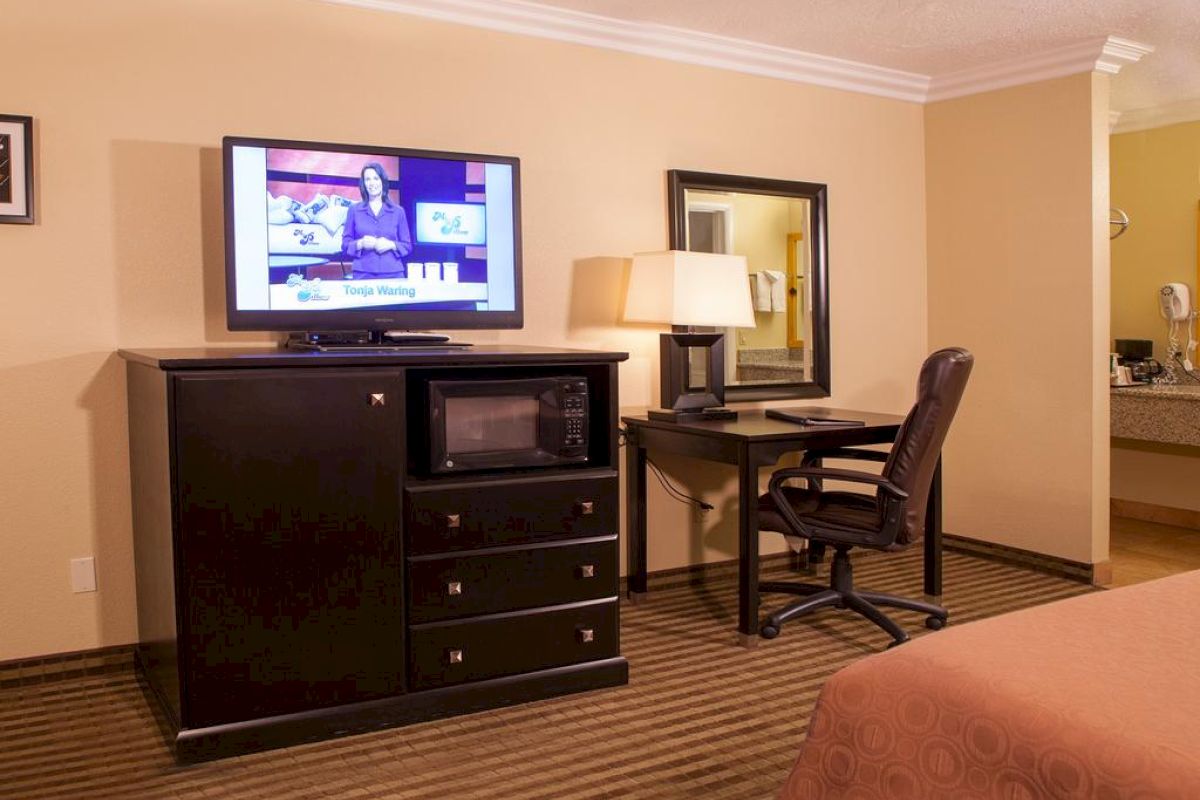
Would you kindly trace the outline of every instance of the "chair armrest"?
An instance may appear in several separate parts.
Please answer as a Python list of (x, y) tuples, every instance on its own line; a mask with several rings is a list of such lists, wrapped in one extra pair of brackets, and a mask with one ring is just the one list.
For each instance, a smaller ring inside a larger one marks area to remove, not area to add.
[(812, 539), (818, 533), (804, 523), (783, 493), (783, 483), (788, 480), (798, 478), (806, 479), (820, 490), (820, 480), (825, 479), (841, 480), (877, 486), (883, 494), (881, 526), (877, 531), (869, 532), (848, 529), (838, 530), (838, 526), (823, 524), (820, 537), (824, 540), (849, 544), (879, 547), (895, 541), (909, 494), (886, 478), (880, 475), (849, 470), (814, 467), (799, 467), (776, 470), (771, 476), (768, 487), (769, 494), (778, 511), (795, 534)]
[(874, 485), (898, 500), (907, 500), (908, 493), (883, 476), (851, 470), (817, 467), (782, 468), (772, 474), (769, 484), (769, 490), (774, 495), (776, 488), (786, 480), (801, 478), (812, 480), (829, 479)]

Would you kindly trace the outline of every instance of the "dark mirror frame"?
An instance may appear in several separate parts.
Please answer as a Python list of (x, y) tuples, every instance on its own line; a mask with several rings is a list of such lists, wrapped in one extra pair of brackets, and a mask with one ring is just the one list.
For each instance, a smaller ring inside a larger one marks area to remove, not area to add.
[[(810, 226), (812, 314), (812, 380), (807, 382), (758, 384), (750, 383), (725, 386), (725, 398), (730, 401), (747, 401), (792, 398), (827, 397), (831, 394), (828, 269), (827, 188), (825, 184), (675, 170), (668, 170), (669, 247), (674, 250), (686, 250), (687, 211), (685, 194), (687, 190), (732, 192), (806, 199), (810, 201)], [(726, 357), (736, 357), (735, 348), (726, 348)], [(676, 326), (675, 331), (687, 330)]]

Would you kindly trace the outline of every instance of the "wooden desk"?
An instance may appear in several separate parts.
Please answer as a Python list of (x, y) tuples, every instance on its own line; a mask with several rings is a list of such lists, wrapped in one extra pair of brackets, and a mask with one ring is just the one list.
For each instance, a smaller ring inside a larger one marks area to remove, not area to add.
[[(759, 536), (757, 510), (759, 468), (775, 465), (783, 454), (790, 452), (893, 442), (904, 417), (894, 415), (814, 407), (811, 415), (862, 420), (865, 426), (838, 428), (804, 426), (764, 417), (764, 411), (742, 411), (737, 420), (687, 423), (677, 423), (649, 420), (645, 416), (621, 417), (626, 430), (625, 466), (629, 597), (636, 601), (647, 592), (646, 470), (647, 450), (666, 452), (738, 466), (739, 494), (738, 498), (739, 528), (738, 634), (742, 645), (752, 646), (757, 643), (759, 607)], [(925, 594), (936, 597), (941, 595), (941, 467), (940, 459), (930, 491), (924, 543)]]

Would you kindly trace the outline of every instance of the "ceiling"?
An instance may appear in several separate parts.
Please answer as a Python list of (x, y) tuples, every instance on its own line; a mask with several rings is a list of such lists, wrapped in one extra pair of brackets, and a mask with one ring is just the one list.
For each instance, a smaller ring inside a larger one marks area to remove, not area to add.
[(535, 4), (632, 22), (664, 25), (935, 77), (986, 64), (1040, 54), (1096, 37), (1114, 36), (1153, 46), (1155, 51), (1122, 68), (1112, 79), (1110, 105), (1113, 111), (1149, 110), (1200, 100), (1200, 0), (540, 0)]

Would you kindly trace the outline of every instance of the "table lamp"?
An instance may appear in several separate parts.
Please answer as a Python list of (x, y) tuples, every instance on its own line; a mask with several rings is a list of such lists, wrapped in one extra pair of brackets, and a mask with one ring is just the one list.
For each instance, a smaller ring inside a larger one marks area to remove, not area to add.
[[(737, 418), (737, 412), (724, 407), (724, 336), (722, 332), (694, 333), (692, 327), (755, 327), (750, 296), (747, 265), (745, 256), (672, 250), (667, 252), (635, 253), (627, 292), (624, 320), (634, 322), (668, 322), (675, 326), (686, 326), (687, 330), (661, 334), (660, 340), (661, 376), (660, 410), (648, 410), (648, 418), (676, 422)], [(703, 387), (693, 385), (689, 369), (689, 353), (695, 349), (707, 350)]]

